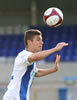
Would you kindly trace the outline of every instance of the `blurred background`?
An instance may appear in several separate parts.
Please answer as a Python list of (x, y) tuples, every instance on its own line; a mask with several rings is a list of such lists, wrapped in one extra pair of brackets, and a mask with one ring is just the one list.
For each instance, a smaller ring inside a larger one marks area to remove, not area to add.
[[(30, 95), (31, 100), (42, 100), (42, 98), (45, 100), (77, 100), (77, 1), (75, 0), (74, 1), (70, 0), (0, 0), (0, 100), (2, 100), (2, 98), (4, 94), (7, 89), (7, 86), (10, 80), (10, 76), (13, 69), (13, 66), (16, 55), (22, 50), (24, 49), (24, 31), (31, 28), (38, 29), (43, 33), (43, 42), (44, 40), (43, 50), (50, 49), (48, 48), (53, 48), (57, 43), (62, 41), (70, 43), (69, 44), (69, 46), (64, 48), (59, 52), (58, 52), (61, 56), (60, 68), (58, 72), (51, 75), (46, 76), (41, 78), (35, 78), (34, 84), (32, 85), (31, 92), (31, 97)], [(57, 7), (63, 11), (64, 17), (63, 24), (56, 28), (51, 28), (45, 25), (43, 21), (43, 14), (46, 9), (50, 8), (51, 7)], [(54, 66), (55, 54), (52, 54), (43, 60), (37, 63), (37, 67), (42, 68), (49, 68)]]

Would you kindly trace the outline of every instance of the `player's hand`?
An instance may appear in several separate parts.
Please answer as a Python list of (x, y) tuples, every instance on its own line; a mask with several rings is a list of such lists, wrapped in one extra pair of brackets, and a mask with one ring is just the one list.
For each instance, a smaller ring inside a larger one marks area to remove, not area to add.
[(62, 42), (60, 43), (58, 43), (55, 48), (56, 48), (56, 51), (60, 51), (63, 47), (68, 46), (68, 43)]
[(58, 71), (60, 59), (60, 55), (57, 54), (56, 57), (54, 69), (55, 72)]

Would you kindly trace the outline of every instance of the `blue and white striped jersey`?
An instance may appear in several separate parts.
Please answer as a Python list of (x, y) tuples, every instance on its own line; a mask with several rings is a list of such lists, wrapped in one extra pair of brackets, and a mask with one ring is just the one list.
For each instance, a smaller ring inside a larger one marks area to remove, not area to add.
[(12, 73), (11, 80), (8, 86), (8, 89), (6, 94), (12, 98), (14, 98), (14, 100), (29, 100), (29, 90), (31, 86), (33, 79), (35, 75), (35, 74), (38, 70), (36, 67), (36, 62), (30, 63), (28, 61), (29, 54), (30, 56), (32, 53), (26, 50), (24, 50), (18, 54), (15, 60), (14, 68)]

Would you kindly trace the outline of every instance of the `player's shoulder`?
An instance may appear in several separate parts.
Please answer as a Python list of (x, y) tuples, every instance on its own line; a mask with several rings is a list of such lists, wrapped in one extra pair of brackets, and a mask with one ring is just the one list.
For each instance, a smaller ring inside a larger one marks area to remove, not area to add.
[(19, 52), (17, 56), (22, 56), (27, 53), (29, 53), (29, 51), (28, 51), (24, 49), (25, 50), (21, 50), (23, 51)]
[(15, 62), (21, 61), (19, 62), (23, 61), (27, 61), (26, 60), (30, 54), (33, 54), (31, 52), (26, 50), (25, 48), (24, 50), (23, 50), (19, 53), (18, 54), (15, 59)]
[(17, 56), (19, 56), (23, 57), (24, 55), (33, 54), (31, 52), (25, 49), (23, 50), (19, 53), (18, 54)]

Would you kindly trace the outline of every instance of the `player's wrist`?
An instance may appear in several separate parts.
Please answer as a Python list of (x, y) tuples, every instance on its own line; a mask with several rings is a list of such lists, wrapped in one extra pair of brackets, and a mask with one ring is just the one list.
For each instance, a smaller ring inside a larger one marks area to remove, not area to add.
[(58, 70), (59, 69), (55, 66), (54, 68), (54, 72), (57, 72)]
[(55, 52), (59, 50), (55, 47), (54, 50)]

